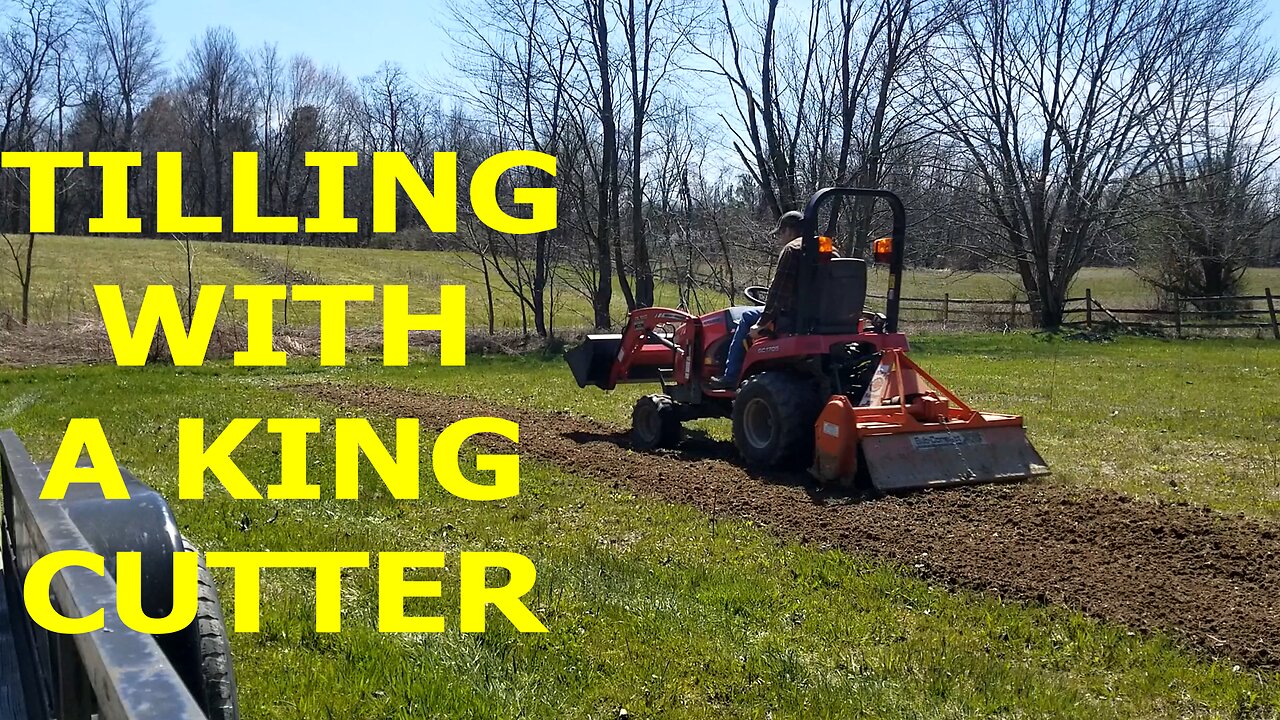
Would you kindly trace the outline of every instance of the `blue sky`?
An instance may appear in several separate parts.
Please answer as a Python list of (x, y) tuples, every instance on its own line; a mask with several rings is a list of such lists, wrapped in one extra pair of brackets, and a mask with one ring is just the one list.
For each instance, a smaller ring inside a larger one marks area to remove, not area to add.
[(354, 78), (374, 72), (383, 61), (397, 61), (414, 75), (448, 73), (451, 52), (446, 26), (449, 18), (446, 0), (207, 0), (154, 0), (151, 16), (163, 41), (170, 69), (183, 59), (194, 40), (210, 26), (222, 25), (231, 29), (245, 48), (257, 48), (265, 42), (276, 43), (283, 55), (306, 54), (322, 65), (335, 65)]
[(1263, 27), (1264, 35), (1268, 35), (1273, 45), (1280, 45), (1280, 0), (1263, 0), (1264, 11), (1270, 16)]
[[(336, 65), (354, 79), (372, 72), (384, 61), (397, 61), (415, 76), (448, 74), (452, 50), (448, 33), (449, 13), (445, 0), (153, 0), (152, 17), (165, 44), (165, 50), (171, 69), (182, 59), (193, 41), (209, 26), (224, 25), (232, 29), (246, 48), (255, 48), (266, 42), (276, 42), (283, 54), (305, 53), (323, 65)], [(1270, 15), (1262, 30), (1276, 44), (1280, 39), (1280, 0), (1262, 0), (1264, 11)]]

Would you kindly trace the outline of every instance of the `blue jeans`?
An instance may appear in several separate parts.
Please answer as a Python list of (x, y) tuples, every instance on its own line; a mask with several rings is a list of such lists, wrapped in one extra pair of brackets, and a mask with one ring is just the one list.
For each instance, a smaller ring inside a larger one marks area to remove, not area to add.
[(747, 348), (748, 333), (761, 316), (762, 312), (758, 310), (748, 310), (743, 312), (731, 340), (723, 376), (726, 381), (736, 384), (740, 375)]

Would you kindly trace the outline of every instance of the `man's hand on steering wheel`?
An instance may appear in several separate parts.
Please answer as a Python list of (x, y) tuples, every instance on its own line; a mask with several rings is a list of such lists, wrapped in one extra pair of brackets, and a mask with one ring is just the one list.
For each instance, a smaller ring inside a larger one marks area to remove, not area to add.
[(762, 325), (758, 322), (751, 327), (748, 333), (749, 341), (754, 342), (764, 337), (774, 337), (774, 328), (772, 322)]

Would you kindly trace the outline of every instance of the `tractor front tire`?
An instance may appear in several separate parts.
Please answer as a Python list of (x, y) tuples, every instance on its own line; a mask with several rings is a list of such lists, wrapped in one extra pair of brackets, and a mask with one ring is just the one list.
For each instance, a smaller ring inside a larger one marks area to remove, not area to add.
[(631, 443), (634, 449), (649, 450), (662, 447), (667, 448), (676, 446), (682, 438), (682, 428), (678, 407), (672, 398), (663, 394), (652, 394), (638, 399), (633, 409), (632, 418)]
[(766, 371), (749, 377), (739, 388), (733, 404), (732, 421), (734, 443), (747, 465), (769, 468), (777, 467), (790, 461), (803, 461), (812, 453), (814, 424), (821, 409), (814, 383), (788, 371)]

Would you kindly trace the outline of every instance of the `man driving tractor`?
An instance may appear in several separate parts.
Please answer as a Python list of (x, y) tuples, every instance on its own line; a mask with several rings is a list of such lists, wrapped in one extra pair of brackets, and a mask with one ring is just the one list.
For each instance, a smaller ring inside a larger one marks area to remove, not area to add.
[[(771, 289), (751, 286), (741, 291), (752, 305), (718, 309), (702, 315), (660, 306), (634, 309), (619, 334), (592, 334), (564, 355), (578, 386), (612, 390), (629, 383), (656, 383), (660, 391), (637, 398), (632, 411), (631, 446), (638, 451), (679, 446), (686, 421), (705, 418), (729, 418), (734, 446), (747, 466), (781, 469), (812, 460), (811, 472), (824, 481), (884, 493), (957, 485), (1025, 480), (1049, 473), (1046, 464), (1028, 441), (1021, 416), (975, 410), (908, 358), (908, 337), (898, 331), (907, 224), (905, 205), (892, 190), (831, 186), (813, 193), (803, 213), (786, 213), (773, 231), (782, 246)], [(816, 232), (823, 210), (842, 198), (885, 201), (892, 216), (891, 234), (871, 241), (872, 259), (883, 267), (888, 281), (883, 315), (866, 308), (868, 268), (863, 258), (833, 258), (831, 237)], [(774, 336), (747, 352), (746, 340)], [(727, 361), (719, 377), (710, 377), (722, 357)]]
[(709, 379), (709, 387), (720, 390), (737, 387), (746, 351), (749, 345), (762, 336), (773, 336), (779, 332), (779, 322), (785, 331), (790, 314), (794, 309), (803, 236), (803, 214), (798, 211), (789, 211), (781, 216), (771, 234), (783, 245), (764, 308), (760, 310), (748, 310), (743, 312), (730, 343), (729, 351), (723, 374)]

